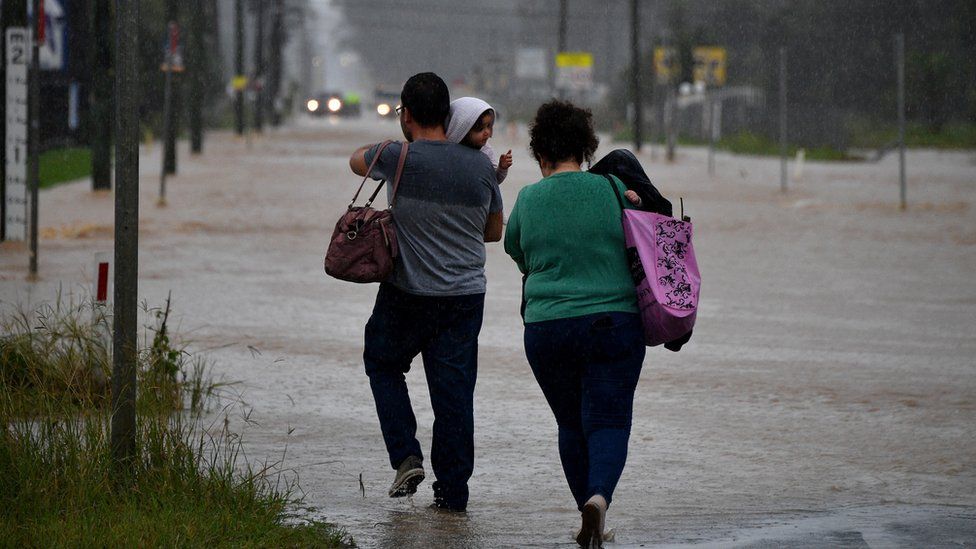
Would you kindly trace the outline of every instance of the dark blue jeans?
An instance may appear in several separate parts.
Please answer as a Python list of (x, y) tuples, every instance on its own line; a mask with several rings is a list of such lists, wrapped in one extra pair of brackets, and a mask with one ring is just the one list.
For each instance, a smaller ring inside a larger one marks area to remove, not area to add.
[(558, 427), (559, 451), (563, 469), (572, 493), (580, 509), (589, 498), (596, 494), (602, 495), (609, 504), (625, 463), (632, 419), (633, 399), (645, 353), (641, 322), (637, 314), (612, 312), (526, 324), (524, 338), (526, 355), (535, 376), (554, 414)]
[(430, 462), (436, 479), (433, 486), (436, 505), (454, 510), (465, 510), (468, 499), (467, 483), (472, 473), (474, 457), (473, 426), (473, 396), (477, 371), (478, 338), (483, 318), (484, 294), (449, 297), (431, 297), (408, 294), (388, 284), (381, 284), (372, 313), (365, 330), (364, 361), (391, 465), (395, 470), (408, 456), (424, 457), (416, 436), (417, 423), (411, 405), (404, 374), (409, 370), (411, 362), (419, 353), (422, 357), (434, 415)]

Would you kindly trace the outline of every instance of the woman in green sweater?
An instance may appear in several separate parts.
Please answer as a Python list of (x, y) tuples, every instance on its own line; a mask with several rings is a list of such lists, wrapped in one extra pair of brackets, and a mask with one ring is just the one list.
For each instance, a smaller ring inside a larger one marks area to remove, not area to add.
[[(625, 463), (632, 417), (633, 399), (645, 352), (635, 290), (628, 267), (618, 199), (607, 178), (581, 171), (582, 162), (590, 160), (598, 145), (590, 112), (554, 99), (540, 107), (530, 129), (530, 148), (540, 167), (544, 179), (522, 189), (510, 215), (504, 241), (505, 249), (525, 276), (524, 345), (528, 361), (558, 424), (559, 453), (567, 481), (581, 513), (582, 525), (577, 541), (585, 547), (601, 547), (607, 508)], [(627, 190), (619, 180), (612, 178), (621, 196)]]

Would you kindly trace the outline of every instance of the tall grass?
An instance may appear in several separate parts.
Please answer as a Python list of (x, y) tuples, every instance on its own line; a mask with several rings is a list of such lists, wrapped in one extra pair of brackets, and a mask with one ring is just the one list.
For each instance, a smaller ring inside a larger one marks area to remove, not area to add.
[[(59, 296), (55, 302), (41, 304), (31, 309), (8, 305), (0, 309), (0, 364), (0, 384), (3, 388), (0, 398), (10, 400), (7, 404), (13, 411), (26, 415), (51, 413), (56, 410), (71, 412), (80, 410), (107, 409), (111, 394), (111, 320), (106, 309), (91, 300)], [(185, 343), (175, 342), (170, 331), (170, 298), (161, 308), (143, 308), (154, 323), (146, 327), (138, 356), (138, 411), (159, 413), (186, 409), (197, 413), (202, 412), (207, 402), (218, 396), (227, 384), (213, 381), (209, 374), (210, 365), (204, 357), (189, 354)]]
[(331, 525), (319, 522), (291, 523), (289, 512), (298, 502), (294, 480), (286, 475), (281, 462), (252, 463), (245, 457), (242, 435), (228, 428), (232, 402), (210, 415), (218, 418), (212, 424), (202, 424), (203, 412), (217, 401), (220, 385), (209, 380), (206, 361), (175, 345), (169, 327), (170, 305), (147, 311), (153, 320), (140, 350), (136, 456), (123, 469), (112, 463), (110, 445), (108, 348), (100, 334), (101, 312), (89, 303), (61, 303), (41, 306), (27, 312), (22, 309), (5, 310), (0, 318), (4, 333), (0, 347), (0, 546), (41, 546), (76, 547), (107, 546), (339, 547), (351, 544), (349, 537)]

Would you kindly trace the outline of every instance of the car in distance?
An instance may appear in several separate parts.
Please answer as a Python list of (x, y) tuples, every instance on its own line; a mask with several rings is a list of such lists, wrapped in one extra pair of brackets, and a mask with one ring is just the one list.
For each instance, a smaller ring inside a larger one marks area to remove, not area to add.
[(397, 118), (396, 108), (400, 105), (400, 93), (377, 89), (374, 93), (375, 111), (378, 117), (382, 119), (393, 119)]
[(349, 117), (357, 116), (361, 116), (361, 100), (358, 94), (352, 93), (326, 92), (322, 92), (308, 99), (305, 106), (308, 113), (317, 116), (324, 116), (329, 115)]

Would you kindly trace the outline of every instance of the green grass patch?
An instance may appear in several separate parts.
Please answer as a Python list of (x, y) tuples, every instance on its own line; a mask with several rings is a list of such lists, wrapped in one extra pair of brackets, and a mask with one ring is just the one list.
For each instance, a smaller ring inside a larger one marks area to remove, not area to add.
[(48, 188), (64, 182), (71, 181), (91, 176), (91, 151), (87, 148), (63, 148), (46, 151), (40, 155), (39, 175), (41, 188)]
[[(766, 156), (778, 156), (780, 152), (779, 143), (761, 135), (749, 132), (741, 132), (725, 136), (716, 143), (716, 149), (730, 152), (736, 154)], [(804, 148), (806, 160), (827, 161), (848, 161), (861, 160), (857, 157), (851, 156), (845, 151), (826, 146), (821, 147)], [(708, 146), (708, 141), (683, 137), (679, 137), (678, 146)], [(631, 130), (627, 129), (621, 131), (614, 135), (614, 141), (621, 142), (632, 142), (633, 134)], [(793, 158), (801, 147), (793, 146), (788, 146), (788, 155)]]
[(6, 306), (0, 312), (0, 440), (0, 546), (114, 547), (183, 546), (246, 547), (343, 547), (352, 544), (346, 533), (326, 523), (303, 521), (295, 515), (297, 486), (279, 462), (250, 463), (243, 452), (243, 434), (229, 430), (228, 405), (211, 425), (200, 424), (208, 409), (223, 398), (222, 384), (211, 381), (206, 360), (192, 355), (170, 330), (170, 305), (145, 311), (151, 321), (139, 343), (136, 456), (121, 472), (110, 459), (110, 372), (107, 348), (100, 335), (106, 314), (89, 301), (61, 301), (28, 310)]
[[(936, 132), (926, 125), (914, 123), (906, 124), (906, 146), (913, 148), (929, 148), (954, 150), (963, 149), (976, 149), (976, 124), (955, 122), (945, 125), (940, 131)], [(852, 134), (852, 146), (859, 148), (879, 148), (896, 142), (898, 137), (897, 126), (890, 124), (883, 125), (862, 123), (855, 125)]]
[[(780, 147), (779, 143), (761, 135), (747, 132), (742, 132), (722, 137), (716, 144), (716, 148), (738, 154), (776, 156), (780, 155)], [(806, 159), (821, 161), (847, 161), (856, 159), (844, 151), (825, 146), (810, 148), (805, 148)], [(793, 158), (801, 147), (788, 146), (788, 155)]]

